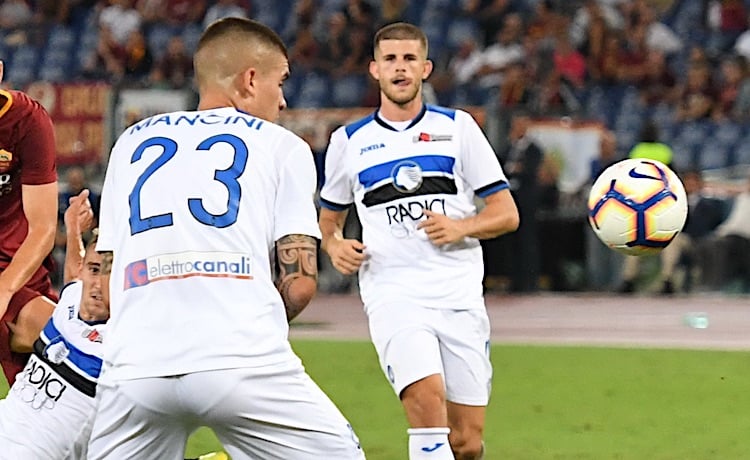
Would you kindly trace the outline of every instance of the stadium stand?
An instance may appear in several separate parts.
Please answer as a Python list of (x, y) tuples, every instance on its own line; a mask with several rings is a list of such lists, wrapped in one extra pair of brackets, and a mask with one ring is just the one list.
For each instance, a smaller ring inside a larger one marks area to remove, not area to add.
[[(373, 103), (365, 69), (355, 72), (347, 70), (366, 66), (361, 62), (338, 62), (333, 50), (350, 57), (364, 35), (368, 45), (373, 31), (389, 21), (406, 20), (422, 27), (430, 40), (430, 57), (436, 65), (429, 83), (437, 104), (453, 106), (482, 106), (489, 115), (499, 117), (498, 128), (488, 131), (494, 144), (504, 144), (502, 120), (517, 108), (539, 117), (565, 117), (602, 123), (615, 136), (617, 156), (623, 158), (637, 141), (640, 127), (648, 120), (656, 122), (663, 142), (672, 145), (676, 170), (699, 168), (711, 173), (711, 177), (739, 178), (750, 166), (750, 65), (733, 48), (741, 30), (728, 30), (723, 5), (734, 2), (695, 0), (509, 0), (501, 10), (490, 9), (488, 0), (236, 0), (249, 16), (260, 20), (279, 32), (291, 50), (299, 37), (313, 38), (301, 52), (305, 60), (293, 60), (291, 77), (285, 84), (285, 95), (290, 108), (358, 107)], [(0, 29), (0, 57), (5, 63), (5, 84), (22, 89), (36, 80), (55, 82), (104, 79), (115, 85), (115, 91), (126, 88), (129, 81), (111, 72), (112, 61), (102, 66), (99, 13), (110, 4), (108, 0), (73, 1), (68, 17), (36, 21), (24, 28)], [(154, 18), (145, 14), (147, 0), (133, 0), (130, 6), (144, 18), (141, 24), (155, 66), (150, 77), (136, 81), (137, 86), (190, 88), (190, 78), (168, 84), (153, 74), (172, 37), (181, 36), (188, 54), (194, 50), (203, 27), (203, 18)], [(523, 57), (510, 63), (521, 68), (522, 76), (518, 91), (501, 91), (507, 63), (497, 68), (497, 54), (490, 60), (485, 52), (495, 43), (497, 33), (511, 15), (521, 16), (523, 27), (515, 42), (523, 48)], [(695, 90), (686, 86), (690, 70), (702, 66), (709, 71), (708, 85)], [(726, 58), (739, 58), (741, 77), (739, 83), (728, 83), (721, 64)], [(345, 18), (345, 34), (330, 43), (331, 15)], [(664, 73), (654, 76), (647, 72), (654, 52), (663, 53)], [(473, 56), (461, 58), (460, 76), (452, 66), (469, 41), (476, 45)], [(706, 101), (708, 109), (686, 116), (695, 100)], [(585, 62), (584, 82), (576, 81), (576, 62)], [(665, 50), (659, 48), (670, 33), (676, 48)], [(574, 46), (571, 55), (559, 52), (569, 38)], [(487, 75), (494, 72), (498, 79), (494, 86), (486, 86)], [(750, 11), (750, 0), (740, 0), (746, 17)], [(216, 1), (201, 1), (204, 14)], [(111, 49), (114, 59), (121, 59), (119, 49)], [(732, 16), (732, 25), (744, 20)], [(33, 9), (39, 2), (28, 0)]]

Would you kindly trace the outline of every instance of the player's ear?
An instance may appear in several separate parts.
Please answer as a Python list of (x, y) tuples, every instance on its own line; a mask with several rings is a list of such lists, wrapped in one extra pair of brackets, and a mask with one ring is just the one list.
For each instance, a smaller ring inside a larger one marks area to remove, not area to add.
[(372, 77), (376, 80), (379, 80), (379, 70), (377, 62), (375, 60), (371, 60), (369, 66), (369, 72)]
[(248, 67), (241, 75), (242, 80), (241, 85), (243, 92), (246, 91), (253, 97), (257, 95), (258, 89), (258, 74), (257, 70), (253, 67)]
[(425, 60), (422, 77), (423, 80), (425, 80), (429, 77), (433, 69), (433, 63), (430, 59)]

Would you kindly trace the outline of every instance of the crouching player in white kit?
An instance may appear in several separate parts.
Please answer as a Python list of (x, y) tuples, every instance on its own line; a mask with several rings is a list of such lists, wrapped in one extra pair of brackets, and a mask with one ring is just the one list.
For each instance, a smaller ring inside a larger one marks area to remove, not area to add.
[(66, 284), (51, 318), (34, 344), (34, 351), (22, 373), (17, 378), (6, 399), (0, 401), (0, 460), (37, 459), (83, 459), (88, 436), (87, 426), (94, 413), (96, 384), (101, 369), (101, 350), (105, 324), (109, 316), (108, 284), (111, 255), (98, 254), (95, 250), (96, 238), (88, 244), (83, 255), (80, 227), (87, 230), (91, 220), (91, 211), (86, 192), (73, 199), (65, 215), (68, 248), (66, 252), (65, 277)]
[[(114, 251), (111, 287), (111, 317), (97, 397), (99, 404), (89, 447), (89, 459), (182, 459), (186, 438), (198, 426), (210, 426), (233, 459), (296, 460), (344, 460), (365, 458), (351, 426), (331, 401), (309, 377), (288, 342), (288, 321), (307, 305), (316, 291), (316, 238), (320, 237), (313, 198), (316, 180), (310, 147), (293, 133), (273, 123), (286, 105), (281, 88), (290, 71), (285, 47), (274, 31), (252, 20), (229, 18), (212, 23), (201, 36), (193, 62), (200, 96), (199, 110), (157, 115), (137, 123), (122, 133), (111, 152), (102, 194), (97, 251)], [(272, 267), (273, 247), (281, 271), (275, 285)]]
[[(368, 315), (371, 335), (384, 372), (403, 403), (410, 426), (409, 459), (474, 460), (483, 456), (482, 435), (492, 373), (489, 357), (490, 327), (482, 294), (483, 263), (479, 238), (490, 238), (516, 229), (520, 221), (505, 176), (492, 149), (476, 122), (465, 112), (423, 104), (421, 94), (422, 80), (427, 78), (433, 66), (427, 59), (427, 40), (423, 32), (411, 24), (399, 23), (386, 26), (376, 34), (370, 74), (379, 81), (381, 106), (373, 115), (333, 132), (326, 156), (326, 180), (321, 192), (321, 212), (322, 248), (328, 252), (335, 268), (347, 275), (359, 270), (361, 295)], [(343, 226), (348, 208), (354, 202), (363, 227), (363, 242), (343, 238)], [(475, 196), (485, 199), (485, 207), (478, 213), (474, 205)]]

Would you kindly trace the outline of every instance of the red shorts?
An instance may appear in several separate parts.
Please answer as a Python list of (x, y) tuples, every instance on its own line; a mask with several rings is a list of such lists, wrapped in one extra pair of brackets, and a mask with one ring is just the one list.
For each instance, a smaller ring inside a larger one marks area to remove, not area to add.
[(10, 351), (10, 340), (8, 322), (15, 322), (20, 312), (26, 304), (37, 297), (44, 296), (57, 303), (58, 298), (49, 278), (46, 277), (38, 282), (31, 283), (21, 288), (11, 299), (7, 309), (0, 323), (0, 363), (9, 385), (12, 385), (15, 380), (16, 375), (22, 371), (30, 355), (27, 353), (18, 353)]

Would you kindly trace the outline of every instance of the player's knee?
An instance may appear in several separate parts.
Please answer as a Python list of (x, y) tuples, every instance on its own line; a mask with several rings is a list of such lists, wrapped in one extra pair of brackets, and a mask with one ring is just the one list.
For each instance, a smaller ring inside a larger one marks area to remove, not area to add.
[(435, 385), (426, 378), (408, 385), (401, 393), (401, 399), (404, 404), (415, 405), (425, 407), (437, 407), (444, 408), (446, 403), (445, 393), (442, 386)]
[(480, 433), (463, 431), (456, 431), (452, 430), (449, 436), (449, 440), (456, 460), (480, 460), (483, 453), (483, 445)]
[(414, 383), (408, 386), (402, 391), (401, 396), (402, 403), (406, 411), (410, 424), (415, 427), (445, 426), (447, 422), (446, 399), (441, 380), (440, 385), (436, 385), (427, 378)]

